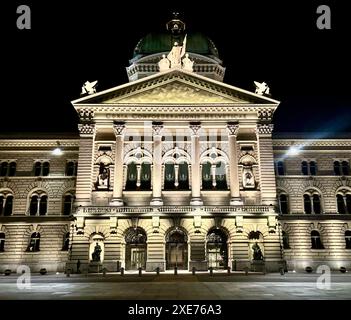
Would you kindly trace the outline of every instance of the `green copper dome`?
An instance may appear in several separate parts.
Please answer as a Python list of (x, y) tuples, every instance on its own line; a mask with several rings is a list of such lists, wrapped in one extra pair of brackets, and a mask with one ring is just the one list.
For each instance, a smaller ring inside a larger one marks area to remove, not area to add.
[[(179, 35), (175, 35), (168, 33), (149, 33), (139, 41), (137, 45), (134, 50), (134, 57), (139, 56), (144, 56), (162, 52), (169, 52), (172, 48), (174, 42), (182, 43), (183, 36)], [(187, 33), (186, 51), (192, 53), (208, 56), (213, 56), (218, 57), (218, 52), (212, 40), (205, 36), (201, 33)]]

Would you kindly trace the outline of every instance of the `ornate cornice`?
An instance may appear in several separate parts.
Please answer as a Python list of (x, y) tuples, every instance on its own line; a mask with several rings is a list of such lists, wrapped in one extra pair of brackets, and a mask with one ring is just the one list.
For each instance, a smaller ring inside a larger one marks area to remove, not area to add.
[(95, 124), (91, 123), (82, 123), (78, 124), (78, 129), (81, 136), (84, 135), (90, 136), (95, 134), (96, 131)]
[(47, 147), (50, 148), (57, 147), (57, 141), (59, 141), (61, 147), (78, 147), (79, 145), (79, 140), (77, 139), (68, 140), (54, 139), (46, 140), (48, 139), (43, 139), (37, 138), (39, 139), (29, 139), (31, 140), (23, 139), (3, 139), (5, 140), (0, 139), (0, 146), (1, 148), (5, 147), (10, 148), (21, 148), (19, 147), (30, 148), (32, 147), (37, 148), (43, 148)]
[(273, 115), (274, 113), (274, 109), (268, 108), (264, 108), (257, 111), (258, 117), (261, 121), (272, 121)]
[(274, 139), (273, 137), (273, 146), (276, 147), (280, 146), (285, 147), (297, 146), (300, 147), (351, 147), (351, 139), (297, 139), (291, 138), (293, 139)]
[(80, 109), (76, 111), (78, 111), (78, 115), (80, 120), (80, 122), (84, 123), (89, 122), (91, 122), (94, 117), (94, 111), (89, 109)]
[(256, 130), (257, 134), (262, 135), (271, 135), (273, 131), (274, 125), (272, 124), (257, 124)]

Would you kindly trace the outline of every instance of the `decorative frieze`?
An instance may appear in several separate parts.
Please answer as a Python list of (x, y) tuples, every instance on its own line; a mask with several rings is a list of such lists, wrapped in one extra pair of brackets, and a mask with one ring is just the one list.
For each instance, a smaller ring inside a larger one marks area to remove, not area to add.
[(95, 124), (91, 123), (79, 123), (78, 126), (78, 128), (80, 135), (94, 135), (96, 131)]
[(262, 135), (268, 135), (272, 134), (274, 126), (273, 124), (257, 124), (257, 126), (256, 130), (257, 134)]

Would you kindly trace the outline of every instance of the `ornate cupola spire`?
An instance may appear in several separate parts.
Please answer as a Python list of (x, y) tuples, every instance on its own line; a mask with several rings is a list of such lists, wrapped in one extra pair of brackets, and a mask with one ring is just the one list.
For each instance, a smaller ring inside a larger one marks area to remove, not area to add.
[(166, 27), (167, 31), (171, 32), (173, 36), (174, 35), (179, 35), (183, 33), (185, 29), (186, 26), (185, 23), (178, 18), (179, 13), (177, 12), (173, 12), (173, 19), (166, 23)]

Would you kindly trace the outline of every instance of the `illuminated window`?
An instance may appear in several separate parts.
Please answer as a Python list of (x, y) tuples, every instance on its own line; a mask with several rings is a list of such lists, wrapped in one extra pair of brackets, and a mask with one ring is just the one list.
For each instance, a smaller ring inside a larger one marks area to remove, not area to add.
[(0, 233), (0, 252), (4, 252), (5, 250), (4, 251), (5, 243), (5, 233), (1, 232)]
[(345, 239), (346, 247), (344, 248), (348, 249), (351, 249), (351, 232), (350, 230), (346, 230), (348, 231), (345, 231)]
[(46, 194), (42, 193), (33, 193), (30, 199), (29, 210), (29, 214), (33, 216), (40, 215), (45, 215), (47, 214), (48, 198)]
[(311, 248), (314, 249), (324, 249), (324, 247), (321, 240), (320, 233), (318, 231), (314, 230), (312, 231), (311, 232)]
[(289, 236), (287, 232), (283, 231), (282, 231), (283, 247), (283, 249), (290, 249), (289, 240)]
[(350, 171), (349, 162), (345, 161), (342, 161), (342, 173), (344, 176), (349, 175), (350, 175)]
[(279, 202), (280, 212), (283, 214), (288, 214), (288, 196), (285, 194), (280, 194), (279, 197)]
[(0, 215), (9, 216), (12, 214), (13, 206), (13, 197), (11, 194), (5, 193), (0, 193)]
[(276, 171), (277, 175), (283, 176), (284, 174), (285, 176), (285, 171), (284, 162), (282, 161), (277, 161), (276, 164)]
[(63, 215), (71, 215), (72, 213), (74, 201), (74, 195), (70, 194), (66, 194), (63, 198)]
[(312, 214), (310, 213), (316, 214), (320, 214), (322, 213), (321, 198), (319, 194), (316, 191), (312, 190), (308, 192), (307, 192), (303, 195), (304, 205), (304, 212), (307, 214)]
[(76, 176), (77, 174), (77, 170), (76, 172), (77, 167), (77, 163), (73, 161), (70, 161), (66, 163), (66, 176)]
[(27, 248), (27, 251), (30, 252), (35, 252), (40, 251), (40, 233), (36, 232), (32, 233), (29, 244)]

